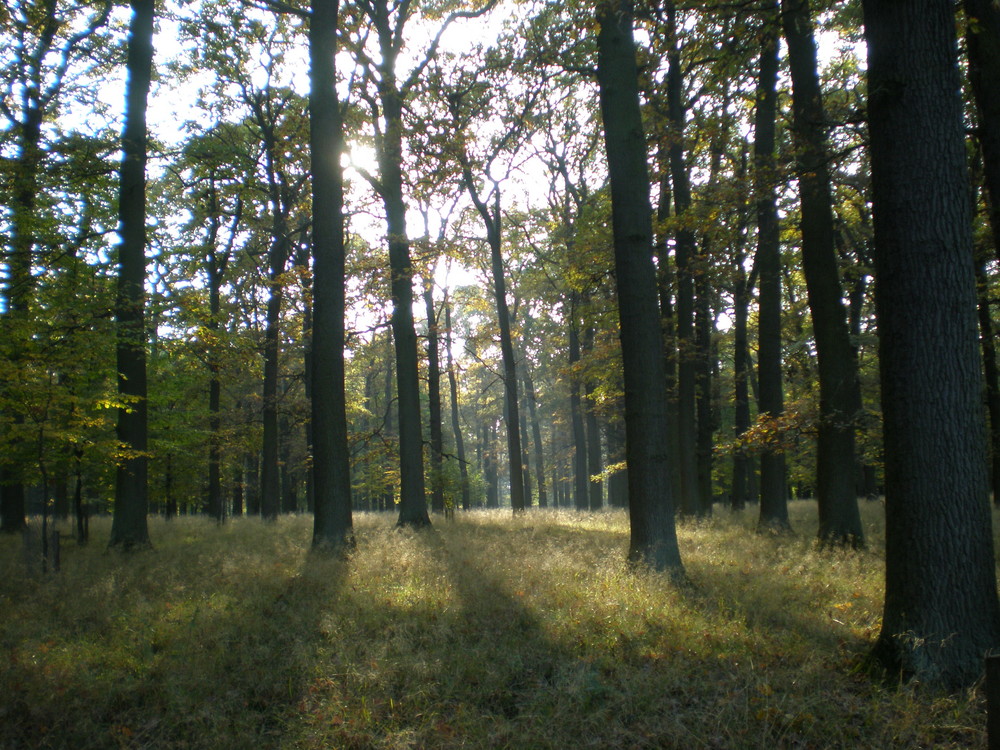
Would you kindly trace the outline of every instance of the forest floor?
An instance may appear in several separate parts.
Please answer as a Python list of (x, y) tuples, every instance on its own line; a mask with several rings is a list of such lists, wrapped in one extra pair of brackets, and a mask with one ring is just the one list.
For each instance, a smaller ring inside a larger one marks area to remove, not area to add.
[(308, 553), (312, 517), (288, 517), (268, 526), (255, 519), (237, 519), (219, 527), (204, 518), (150, 519), (154, 550), (125, 556), (106, 551), (109, 521), (94, 521), (90, 546), (63, 543), (60, 573), (29, 570), (20, 537), (0, 540), (0, 749), (43, 748), (554, 748), (985, 748), (985, 704), (979, 689), (955, 697), (874, 682), (859, 668), (878, 631), (882, 599), (882, 504), (864, 503), (870, 545), (864, 552), (817, 550), (815, 503), (797, 502), (791, 507), (795, 534), (755, 535), (753, 509), (737, 515), (722, 509), (709, 521), (679, 525), (679, 539), (691, 587), (677, 588), (664, 575), (631, 571), (624, 562), (629, 529), (623, 512), (532, 511), (513, 519), (507, 511), (474, 511), (418, 532), (394, 530), (391, 514), (355, 514), (358, 548), (346, 562), (317, 559)]

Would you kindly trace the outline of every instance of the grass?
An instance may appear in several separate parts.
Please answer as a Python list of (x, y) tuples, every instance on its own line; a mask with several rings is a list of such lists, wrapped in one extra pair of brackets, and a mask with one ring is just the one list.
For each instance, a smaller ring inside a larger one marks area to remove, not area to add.
[(952, 697), (874, 684), (856, 669), (878, 631), (882, 594), (880, 505), (867, 505), (870, 545), (868, 551), (819, 551), (814, 547), (815, 505), (797, 502), (792, 509), (797, 535), (763, 536), (753, 533), (754, 516), (720, 512), (708, 522), (680, 525), (679, 538), (692, 587), (678, 590), (663, 575), (630, 572), (623, 562), (628, 540), (625, 514), (534, 511), (513, 520), (507, 512), (472, 512), (422, 531), (396, 531), (392, 515), (355, 515), (358, 549), (347, 562), (310, 557), (311, 518), (284, 518), (271, 525), (240, 518), (220, 528), (201, 518), (150, 521), (155, 551), (124, 556), (104, 550), (109, 529), (94, 521), (91, 546), (64, 545), (61, 573), (27, 574), (20, 538), (0, 538), (0, 564), (8, 573), (0, 586), (0, 749), (29, 748), (645, 748), (949, 748), (985, 746), (985, 707), (978, 690)]

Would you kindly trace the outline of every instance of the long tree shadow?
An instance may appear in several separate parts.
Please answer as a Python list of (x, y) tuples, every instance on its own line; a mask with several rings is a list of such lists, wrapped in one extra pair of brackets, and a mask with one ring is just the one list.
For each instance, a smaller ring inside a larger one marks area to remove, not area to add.
[[(50, 617), (38, 639), (22, 639), (0, 672), (0, 683), (7, 688), (0, 717), (0, 748), (200, 748), (273, 747), (279, 745), (289, 722), (296, 719), (318, 652), (325, 641), (319, 627), (323, 612), (338, 599), (346, 571), (345, 564), (305, 555), (301, 562), (281, 565), (268, 551), (242, 566), (240, 550), (205, 553), (195, 541), (184, 559), (160, 551), (103, 561), (102, 575), (72, 594), (80, 600), (62, 616)], [(51, 596), (65, 597), (67, 581), (53, 580)]]

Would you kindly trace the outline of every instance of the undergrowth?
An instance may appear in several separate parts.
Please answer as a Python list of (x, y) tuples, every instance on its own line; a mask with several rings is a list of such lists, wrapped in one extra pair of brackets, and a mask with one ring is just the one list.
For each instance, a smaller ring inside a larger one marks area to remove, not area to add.
[(874, 684), (856, 669), (878, 632), (883, 577), (880, 508), (868, 506), (870, 548), (859, 552), (815, 548), (815, 506), (797, 502), (793, 507), (794, 535), (757, 535), (753, 515), (722, 512), (706, 522), (680, 524), (679, 539), (691, 586), (679, 589), (665, 576), (626, 566), (627, 520), (622, 512), (532, 511), (514, 519), (506, 512), (472, 512), (419, 531), (395, 530), (392, 516), (355, 514), (357, 547), (348, 560), (319, 559), (309, 553), (310, 517), (284, 518), (270, 525), (241, 518), (220, 527), (200, 517), (150, 521), (155, 550), (126, 556), (104, 550), (109, 529), (94, 521), (91, 546), (63, 545), (61, 572), (44, 574), (27, 569), (20, 538), (0, 538), (0, 564), (8, 574), (0, 585), (0, 748), (685, 748), (948, 748), (985, 746), (985, 708), (977, 690), (953, 697)]

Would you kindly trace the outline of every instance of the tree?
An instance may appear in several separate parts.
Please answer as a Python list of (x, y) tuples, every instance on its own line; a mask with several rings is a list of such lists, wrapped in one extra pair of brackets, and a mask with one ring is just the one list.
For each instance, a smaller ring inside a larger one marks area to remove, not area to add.
[(312, 233), (313, 279), (312, 363), (314, 386), (312, 390), (312, 467), (315, 497), (313, 547), (339, 549), (353, 543), (350, 467), (346, 408), (344, 355), (345, 333), (345, 250), (343, 220), (343, 180), (340, 162), (343, 145), (342, 122), (335, 84), (339, 0), (312, 0), (309, 43), (311, 80), (310, 99), (310, 142), (313, 195), (313, 229)]
[(633, 27), (633, 8), (629, 0), (600, 3), (597, 8), (598, 81), (612, 200), (612, 215), (625, 392), (626, 460), (628, 467), (630, 523), (629, 559), (681, 576), (683, 571), (673, 518), (673, 502), (666, 444), (666, 399), (655, 270), (652, 252), (652, 217), (646, 147), (639, 102), (638, 73)]
[[(782, 307), (780, 233), (775, 184), (775, 155), (777, 104), (777, 82), (779, 63), (776, 19), (771, 13), (765, 17), (761, 37), (761, 49), (754, 119), (754, 187), (756, 198), (757, 238), (756, 263), (760, 279), (758, 329), (758, 349), (759, 411), (773, 421), (779, 419), (784, 412), (781, 325)], [(781, 449), (766, 446), (761, 455), (760, 504), (759, 523), (761, 527), (788, 528), (788, 516), (785, 457)]]
[[(10, 210), (9, 249), (4, 256), (6, 283), (0, 294), (3, 334), (10, 343), (9, 365), (16, 365), (31, 340), (31, 311), (36, 283), (33, 271), (44, 243), (43, 220), (39, 197), (42, 192), (41, 178), (51, 157), (46, 148), (45, 121), (53, 119), (66, 89), (72, 87), (71, 70), (85, 55), (85, 43), (106, 24), (111, 8), (110, 2), (91, 7), (51, 2), (41, 3), (19, 0), (10, 4), (8, 16), (0, 16), (6, 27), (3, 35), (8, 51), (0, 65), (0, 80), (5, 94), (0, 101), (0, 122), (7, 122), (7, 131), (13, 133), (14, 157), (2, 160), (6, 178), (10, 180), (8, 204)], [(15, 533), (25, 528), (25, 494), (23, 470), (27, 463), (19, 442), (26, 417), (20, 409), (12, 412), (13, 427), (6, 453), (12, 460), (5, 460), (0, 471), (0, 532)]]
[(132, 16), (129, 29), (125, 122), (123, 131), (119, 197), (119, 227), (120, 233), (118, 283), (115, 307), (117, 330), (117, 361), (119, 404), (117, 430), (120, 449), (117, 465), (114, 514), (109, 546), (125, 551), (148, 547), (150, 543), (146, 518), (148, 506), (147, 402), (145, 300), (146, 190), (145, 172), (147, 152), (146, 109), (152, 73), (154, 0), (131, 0)]
[(820, 403), (816, 455), (816, 487), (820, 518), (818, 536), (822, 542), (861, 546), (864, 540), (856, 493), (855, 421), (861, 409), (861, 399), (856, 348), (850, 340), (834, 245), (834, 226), (825, 129), (826, 124), (817, 65), (817, 54), (811, 13), (808, 0), (783, 0), (781, 7), (782, 26), (788, 47), (788, 57), (793, 89), (793, 133), (800, 201), (803, 270), (806, 281), (819, 367)]
[(951, 689), (970, 685), (980, 676), (983, 654), (1000, 642), (1000, 603), (997, 596), (986, 467), (980, 366), (976, 330), (976, 304), (964, 132), (952, 4), (943, 0), (897, 3), (890, 0), (865, 0), (863, 4), (868, 52), (869, 113), (874, 211), (875, 269), (884, 428), (886, 504), (886, 585), (883, 625), (872, 657), (895, 673)]

